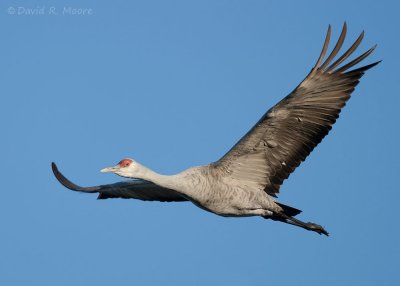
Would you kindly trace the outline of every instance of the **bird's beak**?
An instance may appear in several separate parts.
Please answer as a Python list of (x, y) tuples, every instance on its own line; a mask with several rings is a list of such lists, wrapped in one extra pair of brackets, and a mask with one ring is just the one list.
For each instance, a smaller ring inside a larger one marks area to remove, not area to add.
[(118, 170), (118, 166), (115, 166), (106, 168), (100, 170), (100, 172), (114, 172)]

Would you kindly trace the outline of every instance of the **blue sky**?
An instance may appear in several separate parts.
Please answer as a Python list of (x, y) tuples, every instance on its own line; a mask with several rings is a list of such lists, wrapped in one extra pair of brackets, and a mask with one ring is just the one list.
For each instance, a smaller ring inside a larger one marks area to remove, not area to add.
[[(1, 158), (0, 171), (2, 179), (0, 206), (0, 285), (290, 285), (399, 285), (400, 233), (397, 210), (400, 197), (398, 188), (399, 160), (398, 94), (399, 6), (395, 1), (365, 1), (361, 4), (338, 1), (174, 1), (0, 1), (0, 90)], [(100, 169), (114, 164), (124, 157), (131, 157), (161, 173), (172, 174), (194, 165), (206, 164), (218, 159), (252, 126), (265, 111), (293, 89), (306, 75), (317, 59), (329, 24), (336, 40), (345, 19), (349, 26), (347, 48), (363, 29), (367, 33), (360, 52), (378, 43), (378, 48), (366, 62), (384, 61), (366, 74), (330, 134), (284, 184), (279, 201), (303, 210), (300, 219), (321, 224), (332, 234), (329, 238), (284, 224), (257, 218), (223, 218), (203, 211), (189, 203), (155, 203), (130, 200), (96, 200), (96, 196), (74, 193), (62, 187), (51, 174), (50, 163), (54, 160), (66, 175), (77, 183), (86, 186), (120, 181), (115, 175), (100, 173)], [(91, 15), (68, 15), (68, 8), (90, 10)], [(43, 10), (43, 14), (27, 15), (29, 9)], [(50, 8), (54, 8), (58, 15), (49, 14)]]

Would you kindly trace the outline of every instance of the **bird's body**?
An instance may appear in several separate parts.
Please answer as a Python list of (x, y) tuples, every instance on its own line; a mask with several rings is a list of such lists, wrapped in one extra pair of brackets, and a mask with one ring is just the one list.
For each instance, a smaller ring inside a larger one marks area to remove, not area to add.
[[(168, 176), (166, 187), (176, 190), (183, 194), (186, 198), (201, 208), (216, 214), (223, 216), (256, 216), (254, 215), (267, 216), (272, 215), (271, 210), (279, 211), (282, 210), (279, 206), (275, 204), (273, 198), (265, 195), (263, 190), (242, 182), (225, 178), (214, 165), (207, 165), (205, 166), (193, 167), (171, 177)], [(159, 185), (162, 185), (163, 181), (154, 180), (154, 177), (146, 178)]]
[(342, 46), (347, 30), (345, 23), (338, 41), (331, 53), (323, 63), (330, 39), (330, 27), (321, 53), (315, 65), (309, 74), (296, 89), (268, 111), (245, 136), (220, 159), (210, 164), (191, 168), (172, 176), (161, 175), (131, 159), (123, 159), (116, 166), (101, 170), (105, 172), (112, 172), (121, 176), (137, 179), (133, 181), (93, 187), (83, 188), (72, 183), (61, 174), (53, 162), (53, 171), (58, 180), (65, 186), (73, 190), (84, 192), (99, 193), (99, 199), (118, 197), (162, 201), (190, 201), (201, 208), (222, 216), (259, 216), (295, 225), (322, 234), (329, 235), (321, 226), (313, 223), (306, 223), (293, 218), (302, 211), (279, 203), (275, 199), (283, 182), (312, 151), (328, 133), (364, 72), (379, 63), (378, 62), (348, 71), (355, 65), (367, 57), (375, 49), (372, 48), (349, 63), (339, 67), (358, 47), (363, 37), (363, 32), (351, 47), (332, 63)]

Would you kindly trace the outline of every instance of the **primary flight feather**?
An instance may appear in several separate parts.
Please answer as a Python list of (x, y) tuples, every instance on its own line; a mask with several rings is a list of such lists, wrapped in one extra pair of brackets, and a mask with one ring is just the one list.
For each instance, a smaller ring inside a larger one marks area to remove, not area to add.
[(99, 193), (98, 199), (117, 198), (130, 198), (143, 200), (168, 202), (190, 201), (201, 208), (222, 216), (258, 216), (298, 226), (308, 230), (327, 235), (327, 231), (318, 224), (301, 221), (293, 217), (302, 211), (279, 203), (275, 199), (283, 182), (306, 158), (328, 133), (339, 116), (340, 112), (366, 70), (378, 64), (377, 62), (350, 70), (354, 66), (363, 60), (373, 52), (374, 47), (344, 65), (341, 64), (348, 59), (359, 46), (364, 36), (364, 32), (359, 36), (352, 46), (334, 61), (341, 48), (346, 36), (347, 29), (346, 22), (335, 46), (329, 56), (325, 59), (332, 31), (330, 26), (320, 55), (315, 65), (305, 79), (288, 95), (266, 113), (246, 135), (219, 160), (207, 165), (190, 168), (178, 174), (170, 176), (161, 175), (131, 159), (123, 159), (115, 166), (101, 170), (103, 172), (112, 172), (120, 176), (136, 179), (131, 181), (85, 188), (75, 185), (61, 174), (53, 162), (52, 167), (55, 176), (65, 187), (80, 192)]

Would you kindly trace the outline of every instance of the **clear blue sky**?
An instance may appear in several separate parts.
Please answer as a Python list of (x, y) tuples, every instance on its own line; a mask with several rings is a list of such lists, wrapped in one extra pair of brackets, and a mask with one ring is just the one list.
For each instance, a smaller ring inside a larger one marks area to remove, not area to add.
[[(398, 212), (400, 197), (398, 184), (399, 168), (399, 58), (399, 5), (394, 1), (353, 3), (345, 1), (0, 1), (0, 89), (1, 159), (0, 170), (2, 181), (0, 205), (0, 285), (9, 285), (291, 285), (400, 285), (399, 270), (400, 253)], [(346, 48), (364, 28), (367, 34), (359, 52), (364, 51), (376, 43), (379, 47), (366, 62), (384, 61), (366, 74), (330, 134), (284, 184), (281, 190), (280, 201), (303, 210), (300, 219), (321, 224), (332, 234), (329, 238), (287, 225), (258, 218), (223, 218), (203, 211), (189, 203), (155, 203), (130, 200), (97, 200), (95, 195), (77, 194), (62, 187), (51, 174), (50, 163), (54, 160), (66, 175), (77, 183), (86, 186), (120, 181), (118, 176), (98, 172), (125, 157), (131, 157), (161, 173), (172, 174), (194, 165), (206, 164), (219, 158), (251, 127), (265, 111), (293, 89), (307, 74), (319, 55), (328, 24), (332, 24), (334, 40), (346, 19), (349, 27)], [(91, 15), (70, 15), (67, 8), (91, 9)], [(44, 14), (26, 15), (33, 8), (43, 9)], [(53, 6), (57, 15), (49, 15)]]

